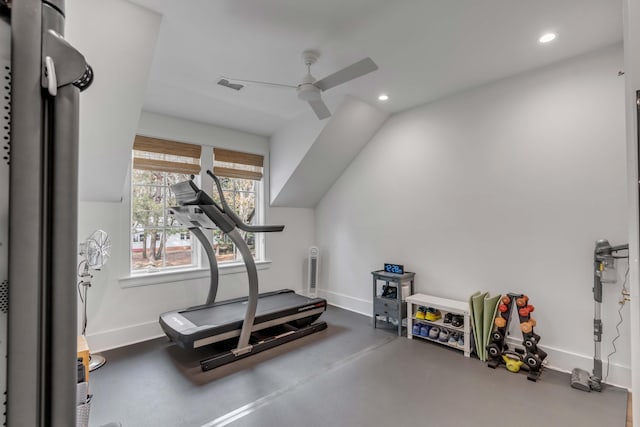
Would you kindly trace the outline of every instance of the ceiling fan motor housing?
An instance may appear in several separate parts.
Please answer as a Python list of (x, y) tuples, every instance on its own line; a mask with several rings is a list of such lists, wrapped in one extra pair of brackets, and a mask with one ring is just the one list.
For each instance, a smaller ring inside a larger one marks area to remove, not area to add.
[(297, 95), (299, 99), (306, 101), (315, 101), (321, 99), (321, 91), (315, 86), (311, 83), (301, 83), (297, 88)]

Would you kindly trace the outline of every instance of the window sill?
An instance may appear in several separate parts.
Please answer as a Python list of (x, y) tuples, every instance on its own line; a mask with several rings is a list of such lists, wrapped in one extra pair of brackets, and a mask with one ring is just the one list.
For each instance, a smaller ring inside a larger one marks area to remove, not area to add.
[[(119, 278), (120, 288), (128, 288), (178, 282), (206, 278), (210, 277), (210, 270), (203, 268), (193, 268), (180, 270), (151, 272), (142, 272)], [(238, 263), (228, 263), (218, 265), (219, 275), (221, 276), (231, 274), (246, 273), (246, 268), (243, 262)], [(262, 261), (256, 261), (257, 270), (264, 270), (270, 268), (271, 260), (264, 260)]]

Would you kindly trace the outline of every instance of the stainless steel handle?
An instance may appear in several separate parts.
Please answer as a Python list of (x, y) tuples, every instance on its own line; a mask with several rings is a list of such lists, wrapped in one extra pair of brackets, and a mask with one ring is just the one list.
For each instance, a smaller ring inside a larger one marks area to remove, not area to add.
[(55, 70), (55, 65), (53, 60), (50, 56), (46, 56), (45, 61), (45, 67), (47, 83), (47, 90), (51, 96), (57, 96), (57, 80)]

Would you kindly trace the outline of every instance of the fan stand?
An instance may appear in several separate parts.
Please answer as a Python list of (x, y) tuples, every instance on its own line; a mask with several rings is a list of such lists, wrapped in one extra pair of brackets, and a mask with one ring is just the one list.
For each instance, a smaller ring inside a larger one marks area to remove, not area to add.
[[(83, 303), (83, 312), (82, 335), (86, 337), (87, 315), (87, 292), (91, 285), (92, 276), (89, 272), (88, 264), (83, 260), (84, 265), (82, 273), (80, 274), (81, 280), (79, 284), (83, 286), (82, 298), (81, 299)], [(106, 362), (106, 358), (98, 354), (89, 354), (89, 371), (92, 372), (103, 366)]]
[(89, 365), (89, 371), (92, 372), (103, 366), (106, 362), (106, 358), (98, 354), (90, 354)]

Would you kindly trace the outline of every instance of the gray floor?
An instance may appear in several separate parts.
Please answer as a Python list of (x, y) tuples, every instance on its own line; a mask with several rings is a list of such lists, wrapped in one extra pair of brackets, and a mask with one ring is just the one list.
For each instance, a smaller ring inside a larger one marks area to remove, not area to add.
[(197, 362), (206, 356), (204, 352), (186, 352), (161, 339), (107, 352), (108, 364), (91, 374), (91, 390), (93, 395), (90, 426), (97, 427), (112, 421), (120, 421), (124, 427), (217, 427), (226, 425), (259, 427), (274, 426), (479, 426), (625, 426), (627, 391), (608, 387), (601, 393), (586, 393), (570, 388), (568, 375), (546, 369), (538, 383), (527, 381), (525, 374), (512, 374), (502, 368), (492, 370), (479, 360), (464, 358), (461, 352), (423, 341), (396, 337), (393, 331), (373, 330), (370, 318), (332, 307), (323, 317), (329, 325), (327, 330), (213, 371), (202, 373)]

